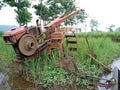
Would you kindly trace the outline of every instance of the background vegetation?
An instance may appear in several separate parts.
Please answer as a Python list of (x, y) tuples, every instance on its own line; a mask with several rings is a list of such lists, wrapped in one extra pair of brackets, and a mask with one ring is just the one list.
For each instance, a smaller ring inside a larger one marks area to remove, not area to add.
[[(62, 0), (64, 1), (58, 0), (47, 0), (43, 1), (43, 0), (38, 1), (40, 0), (37, 1), (38, 3), (34, 5), (32, 4), (32, 0), (3, 0), (1, 1), (0, 2), (0, 9), (6, 5), (8, 5), (14, 8), (14, 10), (16, 14), (16, 18), (15, 18), (19, 25), (20, 26), (24, 26), (28, 24), (30, 21), (31, 23), (32, 17), (32, 15), (30, 11), (29, 13), (29, 8), (33, 8), (35, 9), (35, 13), (38, 17), (39, 15), (39, 19), (44, 21), (44, 24), (46, 24), (51, 21), (53, 20), (59, 15), (64, 12), (66, 12), (66, 14), (68, 14), (72, 12), (76, 9), (75, 0)], [(64, 24), (67, 25), (73, 25), (76, 20), (78, 20), (78, 22), (82, 22), (85, 21), (86, 17), (87, 19), (87, 15), (84, 11), (84, 13), (81, 13), (76, 16), (69, 18), (71, 19), (66, 20)]]

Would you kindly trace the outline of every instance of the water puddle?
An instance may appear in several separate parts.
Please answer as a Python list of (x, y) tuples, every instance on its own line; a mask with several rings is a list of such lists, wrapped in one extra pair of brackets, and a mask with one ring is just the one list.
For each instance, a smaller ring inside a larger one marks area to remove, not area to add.
[[(114, 73), (113, 72), (114, 72), (114, 68), (117, 67), (120, 71), (120, 58), (116, 58), (118, 59), (115, 59), (111, 65), (109, 65), (112, 69), (112, 71), (109, 75), (103, 75), (102, 78), (109, 80), (112, 78)], [(112, 88), (106, 89), (105, 87), (101, 87), (99, 85), (97, 90), (114, 90)], [(100, 80), (100, 83), (105, 83), (107, 81), (105, 80)]]
[(120, 58), (116, 59), (111, 65), (111, 67), (113, 70), (116, 66), (120, 71)]
[(9, 78), (8, 75), (5, 74), (0, 72), (0, 90), (11, 90), (11, 88), (8, 82)]
[(0, 90), (35, 90), (34, 85), (31, 83), (27, 81), (25, 81), (27, 80), (22, 77), (18, 77), (20, 76), (16, 77), (10, 77), (7, 75), (1, 72), (0, 73)]
[[(34, 84), (31, 83), (25, 80), (25, 78), (17, 76), (12, 76), (12, 77), (7, 74), (6, 74), (2, 72), (0, 72), (0, 90), (38, 90), (33, 87), (35, 87)], [(110, 66), (112, 69), (113, 71), (116, 66), (120, 71), (120, 58), (117, 58), (117, 60), (116, 58)], [(113, 76), (113, 72), (108, 75), (103, 75), (102, 78), (110, 80)], [(111, 89), (107, 89), (103, 87), (97, 86), (99, 87), (95, 90), (114, 90), (110, 88)], [(107, 81), (103, 80), (100, 80), (101, 83), (105, 83)]]
[(31, 83), (28, 81), (26, 81), (26, 79), (24, 77), (16, 76), (11, 79), (10, 80), (12, 90), (35, 90), (33, 83)]

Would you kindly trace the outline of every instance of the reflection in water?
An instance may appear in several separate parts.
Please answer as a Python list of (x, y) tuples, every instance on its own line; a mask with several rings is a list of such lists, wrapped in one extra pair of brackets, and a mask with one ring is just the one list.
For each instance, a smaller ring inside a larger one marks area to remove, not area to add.
[(120, 71), (120, 58), (116, 59), (111, 65), (111, 67), (113, 70), (116, 66)]
[(6, 75), (0, 72), (0, 90), (11, 90), (11, 89), (8, 83), (9, 78), (8, 75)]
[[(113, 76), (113, 71), (116, 66), (120, 71), (120, 58), (115, 59), (114, 62), (109, 66), (112, 68), (112, 72), (108, 75), (107, 76), (105, 75), (102, 76), (102, 78), (110, 80)], [(98, 90), (111, 90), (111, 88), (109, 89), (103, 88), (105, 87), (99, 87), (98, 85)], [(107, 81), (103, 80), (100, 80), (101, 83), (105, 83)]]

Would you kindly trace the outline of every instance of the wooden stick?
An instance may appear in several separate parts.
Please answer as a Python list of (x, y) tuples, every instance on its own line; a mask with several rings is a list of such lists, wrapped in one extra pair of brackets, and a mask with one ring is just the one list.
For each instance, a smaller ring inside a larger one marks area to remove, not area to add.
[(100, 61), (95, 58), (90, 54), (87, 55), (99, 64), (103, 66), (108, 72), (111, 72), (113, 70), (111, 68), (107, 66), (100, 62), (98, 62)]

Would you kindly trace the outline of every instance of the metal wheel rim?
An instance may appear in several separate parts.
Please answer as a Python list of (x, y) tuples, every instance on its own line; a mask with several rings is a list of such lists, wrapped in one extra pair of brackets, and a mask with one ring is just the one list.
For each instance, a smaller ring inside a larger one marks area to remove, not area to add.
[(37, 45), (37, 41), (33, 35), (29, 34), (26, 34), (22, 36), (19, 41), (19, 45), (18, 46), (21, 53), (26, 56), (30, 56), (34, 54), (36, 50)]

